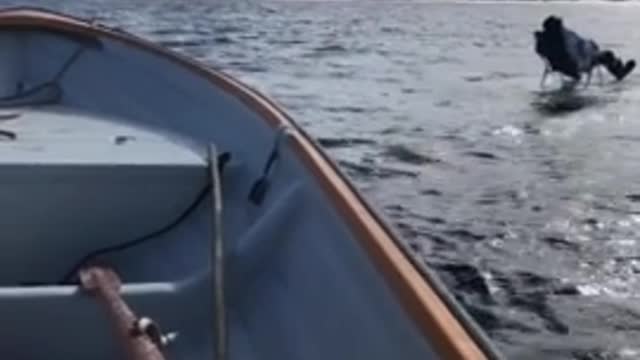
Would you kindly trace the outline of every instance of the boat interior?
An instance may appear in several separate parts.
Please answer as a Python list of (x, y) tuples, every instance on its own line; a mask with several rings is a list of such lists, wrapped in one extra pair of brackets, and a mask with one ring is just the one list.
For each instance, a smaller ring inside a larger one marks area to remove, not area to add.
[[(0, 355), (14, 359), (122, 359), (121, 349), (102, 306), (78, 287), (78, 270), (96, 264), (112, 267), (122, 280), (121, 295), (137, 313), (153, 319), (164, 331), (179, 334), (165, 349), (168, 359), (209, 359), (223, 356), (234, 359), (437, 359), (433, 344), (414, 323), (348, 224), (287, 140), (292, 128), (273, 126), (267, 116), (247, 105), (247, 100), (169, 57), (120, 39), (32, 25), (4, 25), (0, 17), (0, 192), (2, 240), (0, 244)], [(216, 279), (216, 271), (223, 269), (223, 283)], [(223, 252), (216, 252), (215, 243), (221, 240)], [(224, 314), (224, 330), (217, 326)]]

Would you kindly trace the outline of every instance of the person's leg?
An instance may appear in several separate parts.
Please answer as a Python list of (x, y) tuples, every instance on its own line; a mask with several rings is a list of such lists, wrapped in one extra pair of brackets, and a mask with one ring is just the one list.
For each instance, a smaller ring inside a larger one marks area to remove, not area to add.
[(636, 64), (635, 60), (631, 59), (625, 63), (619, 58), (610, 50), (600, 51), (600, 53), (598, 56), (598, 63), (602, 65), (619, 81), (623, 79), (635, 68)]

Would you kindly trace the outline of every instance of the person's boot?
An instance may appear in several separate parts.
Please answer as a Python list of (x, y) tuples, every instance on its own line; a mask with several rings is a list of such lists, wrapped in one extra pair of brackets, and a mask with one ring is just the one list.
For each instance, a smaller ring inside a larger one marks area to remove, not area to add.
[(598, 62), (606, 67), (609, 72), (619, 81), (623, 79), (634, 69), (636, 64), (635, 60), (630, 60), (625, 64), (618, 58), (614, 55), (612, 51), (609, 50), (602, 52), (599, 56)]
[(636, 63), (634, 59), (627, 61), (627, 63), (623, 66), (620, 64), (615, 75), (617, 80), (619, 81), (625, 78), (628, 74), (632, 72), (636, 65)]

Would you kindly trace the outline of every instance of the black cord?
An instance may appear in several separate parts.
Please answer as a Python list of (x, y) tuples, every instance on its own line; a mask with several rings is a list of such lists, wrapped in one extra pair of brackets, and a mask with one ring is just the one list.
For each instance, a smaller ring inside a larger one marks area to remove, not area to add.
[(249, 200), (256, 205), (260, 205), (262, 203), (270, 185), (268, 177), (275, 162), (279, 156), (279, 148), (281, 140), (287, 133), (287, 127), (279, 129), (271, 151), (264, 166), (262, 174), (253, 185), (248, 196)]
[(0, 102), (21, 99), (36, 93), (41, 90), (49, 86), (56, 86), (62, 77), (66, 74), (67, 70), (71, 67), (84, 51), (87, 48), (83, 45), (76, 49), (67, 60), (63, 63), (61, 67), (56, 73), (51, 80), (48, 80), (34, 86), (26, 90), (20, 90), (14, 94), (2, 97), (0, 97)]
[(44, 89), (51, 86), (57, 86), (57, 83), (49, 81), (47, 81), (34, 86), (26, 90), (21, 91), (15, 94), (9, 95), (4, 97), (0, 97), (0, 102), (4, 102), (22, 99), (35, 94)]
[(130, 241), (96, 250), (86, 255), (71, 268), (65, 275), (59, 283), (64, 284), (70, 282), (82, 266), (86, 264), (89, 261), (99, 256), (109, 253), (122, 251), (133, 247), (165, 233), (173, 229), (194, 212), (197, 207), (205, 198), (211, 187), (208, 183), (195, 200), (195, 201), (186, 208), (180, 215), (167, 225), (153, 232)]

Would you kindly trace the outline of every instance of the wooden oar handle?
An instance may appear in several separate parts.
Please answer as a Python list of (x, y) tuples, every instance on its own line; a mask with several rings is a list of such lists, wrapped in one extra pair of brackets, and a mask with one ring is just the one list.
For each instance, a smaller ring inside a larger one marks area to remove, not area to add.
[(119, 292), (121, 285), (120, 277), (111, 269), (98, 267), (91, 267), (91, 268), (80, 270), (79, 275), (80, 285), (82, 289), (95, 296), (101, 301), (106, 308), (109, 316), (116, 330), (118, 337), (128, 353), (131, 360), (164, 360), (165, 358), (158, 347), (147, 334), (136, 331), (137, 317), (122, 298)]

